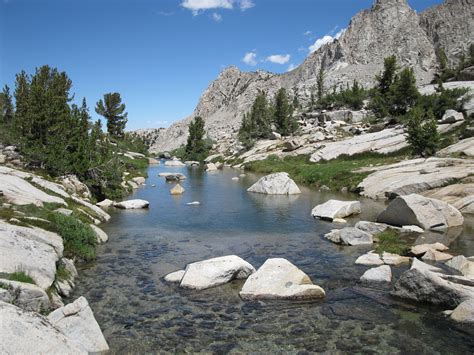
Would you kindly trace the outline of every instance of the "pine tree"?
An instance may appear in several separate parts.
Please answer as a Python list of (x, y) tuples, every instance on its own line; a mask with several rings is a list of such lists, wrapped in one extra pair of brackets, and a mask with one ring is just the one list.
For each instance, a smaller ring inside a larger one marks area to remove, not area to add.
[(391, 85), (392, 85), (395, 79), (396, 73), (398, 69), (396, 57), (392, 55), (392, 56), (388, 57), (384, 59), (384, 69), (382, 75), (376, 76), (376, 80), (378, 81), (378, 89), (381, 95), (385, 97), (389, 93)]
[(205, 126), (204, 120), (199, 115), (189, 124), (189, 133), (185, 150), (186, 152), (186, 158), (189, 160), (195, 160), (200, 161), (204, 160), (207, 152), (206, 145), (204, 138), (205, 132), (204, 126)]
[(5, 125), (11, 125), (13, 121), (14, 117), (14, 109), (12, 101), (12, 97), (10, 93), (10, 89), (6, 84), (3, 89), (2, 95), (2, 105), (0, 115), (1, 115), (1, 119)]
[(412, 150), (413, 154), (424, 156), (431, 156), (435, 154), (439, 146), (440, 138), (439, 132), (437, 130), (437, 126), (435, 118), (431, 110), (426, 111), (421, 108), (417, 107), (410, 111), (405, 126), (405, 131), (407, 134), (407, 140)]
[(126, 107), (122, 102), (121, 97), (119, 93), (108, 93), (104, 95), (104, 100), (101, 99), (97, 102), (95, 110), (98, 114), (106, 118), (107, 122), (107, 130), (110, 136), (115, 138), (119, 138), (123, 137), (128, 115), (125, 111)]
[(296, 130), (297, 126), (293, 118), (292, 113), (292, 109), (289, 103), (288, 96), (285, 89), (281, 88), (278, 92), (276, 96), (275, 108), (274, 117), (274, 121), (276, 128), (277, 132), (285, 136), (292, 134)]
[(317, 78), (317, 98), (318, 102), (321, 102), (325, 94), (324, 83), (325, 78), (324, 63), (322, 63), (319, 70)]
[(255, 126), (256, 131), (255, 134), (257, 138), (268, 138), (271, 132), (271, 118), (269, 109), (266, 95), (264, 92), (260, 92), (256, 98), (253, 104), (250, 116), (251, 120)]
[(413, 69), (409, 68), (404, 68), (396, 78), (393, 84), (390, 89), (391, 94), (390, 97), (390, 113), (397, 115), (402, 115), (407, 113), (416, 103), (420, 95), (416, 85), (416, 79), (414, 75)]
[(29, 99), (30, 85), (30, 79), (24, 70), (20, 72), (20, 73), (16, 75), (15, 87), (14, 94), (16, 106), (15, 115), (15, 125), (16, 127), (22, 135), (28, 134), (31, 129), (31, 122), (28, 116)]

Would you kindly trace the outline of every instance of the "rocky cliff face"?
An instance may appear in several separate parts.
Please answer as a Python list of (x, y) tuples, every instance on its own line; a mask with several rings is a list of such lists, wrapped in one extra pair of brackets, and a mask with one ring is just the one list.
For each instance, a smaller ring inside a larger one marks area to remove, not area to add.
[(474, 0), (446, 0), (443, 4), (431, 8), (419, 15), (407, 4), (406, 0), (375, 0), (372, 8), (361, 12), (352, 19), (346, 31), (339, 39), (322, 47), (311, 55), (297, 68), (291, 72), (279, 75), (261, 71), (253, 72), (243, 72), (235, 67), (226, 68), (203, 94), (193, 114), (182, 121), (173, 124), (169, 129), (158, 131), (150, 151), (155, 152), (171, 150), (185, 144), (187, 136), (187, 126), (194, 117), (199, 115), (205, 118), (208, 135), (213, 139), (231, 138), (236, 136), (244, 112), (248, 111), (259, 90), (265, 90), (269, 97), (273, 97), (280, 87), (284, 87), (293, 95), (297, 95), (303, 104), (309, 100), (311, 88), (316, 84), (317, 75), (322, 65), (326, 73), (325, 86), (343, 85), (356, 79), (365, 86), (373, 85), (374, 73), (382, 71), (384, 58), (393, 54), (397, 56), (399, 63), (413, 68), (420, 84), (428, 83), (432, 78), (437, 66), (435, 52), (436, 46), (445, 48), (449, 59), (453, 61), (473, 42), (473, 30)]

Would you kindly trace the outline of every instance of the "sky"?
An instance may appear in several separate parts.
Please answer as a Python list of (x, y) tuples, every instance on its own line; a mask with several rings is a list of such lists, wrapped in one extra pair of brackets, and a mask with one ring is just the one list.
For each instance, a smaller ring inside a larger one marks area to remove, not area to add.
[[(0, 0), (0, 85), (13, 86), (15, 74), (22, 70), (33, 74), (36, 67), (47, 64), (67, 73), (72, 80), (76, 103), (86, 97), (93, 119), (99, 118), (93, 109), (97, 101), (107, 92), (119, 92), (127, 108), (129, 120), (127, 129), (167, 127), (173, 122), (192, 114), (201, 94), (226, 66), (233, 65), (245, 71), (265, 70), (282, 73), (302, 63), (307, 56), (322, 44), (338, 36), (356, 13), (371, 6), (374, 0)], [(438, 3), (442, 0), (408, 0), (409, 4), (418, 12)]]

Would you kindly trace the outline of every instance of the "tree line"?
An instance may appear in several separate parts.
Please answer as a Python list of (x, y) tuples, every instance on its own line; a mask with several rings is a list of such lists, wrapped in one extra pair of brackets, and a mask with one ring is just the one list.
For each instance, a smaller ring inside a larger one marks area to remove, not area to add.
[(117, 153), (120, 146), (132, 146), (146, 150), (144, 143), (124, 132), (127, 120), (126, 108), (119, 93), (108, 93), (96, 103), (95, 111), (107, 121), (107, 133), (104, 133), (100, 119), (92, 123), (86, 99), (83, 99), (81, 105), (73, 103), (74, 95), (71, 94), (72, 82), (66, 73), (46, 65), (36, 69), (35, 73), (29, 76), (24, 70), (16, 75), (13, 94), (6, 84), (0, 96), (0, 142), (17, 145), (28, 166), (32, 168), (41, 169), (53, 177), (69, 174), (75, 174), (90, 187), (98, 199), (106, 197), (115, 198), (122, 195), (124, 191), (120, 185), (122, 181), (122, 175), (127, 166)]

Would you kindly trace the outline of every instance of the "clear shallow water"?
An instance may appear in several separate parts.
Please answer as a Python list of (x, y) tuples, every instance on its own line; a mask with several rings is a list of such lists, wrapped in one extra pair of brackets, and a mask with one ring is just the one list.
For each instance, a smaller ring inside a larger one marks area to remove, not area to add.
[[(278, 352), (293, 353), (305, 352), (424, 353), (472, 353), (474, 349), (474, 333), (446, 321), (440, 314), (441, 309), (407, 303), (389, 296), (387, 290), (362, 287), (358, 280), (367, 267), (354, 265), (355, 259), (371, 247), (340, 247), (325, 240), (322, 236), (336, 226), (312, 218), (309, 213), (314, 206), (331, 198), (350, 199), (355, 197), (347, 194), (322, 193), (303, 188), (303, 195), (289, 197), (251, 194), (245, 191), (258, 177), (250, 175), (238, 181), (231, 181), (241, 173), (235, 169), (204, 174), (200, 169), (154, 166), (149, 169), (147, 186), (136, 191), (130, 198), (142, 198), (150, 201), (150, 210), (112, 211), (112, 222), (101, 227), (109, 234), (109, 242), (99, 248), (97, 261), (81, 266), (72, 300), (83, 294), (88, 299), (113, 353), (195, 352), (218, 353)], [(257, 268), (269, 257), (285, 257), (306, 272), (314, 282), (326, 289), (326, 300), (314, 302), (243, 302), (238, 295), (242, 281), (199, 292), (179, 289), (176, 285), (164, 283), (162, 277), (168, 273), (183, 268), (187, 263), (229, 254), (239, 255)], [(463, 230), (452, 231), (448, 236), (424, 235), (426, 241), (436, 238), (450, 242), (453, 251), (474, 256), (474, 222), (470, 219)], [(157, 176), (159, 172), (182, 172), (189, 178), (182, 184), (186, 191), (183, 196), (171, 196), (169, 191), (173, 186)], [(363, 199), (360, 219), (373, 220), (383, 207), (382, 203)], [(407, 268), (392, 268), (395, 278)], [(186, 206), (191, 201), (201, 201), (201, 206)], [(360, 218), (348, 219), (354, 225)]]

